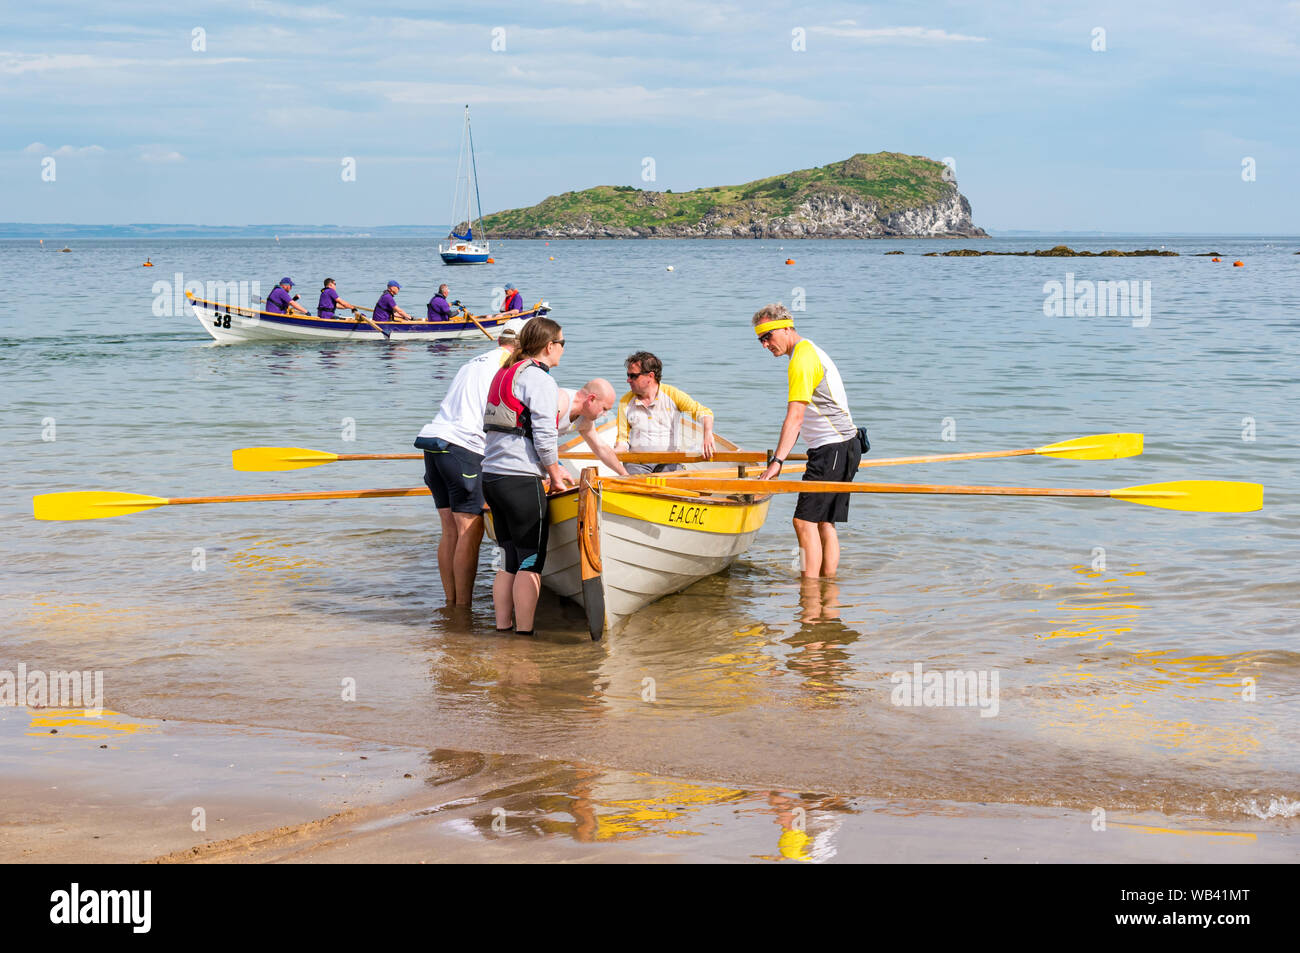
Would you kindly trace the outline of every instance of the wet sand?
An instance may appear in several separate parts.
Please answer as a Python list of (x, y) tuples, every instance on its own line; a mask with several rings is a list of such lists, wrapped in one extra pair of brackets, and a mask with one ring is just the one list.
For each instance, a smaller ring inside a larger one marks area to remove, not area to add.
[[(1060, 808), (867, 798), (836, 794), (768, 790), (707, 780), (689, 780), (532, 757), (370, 744), (329, 735), (224, 725), (139, 719), (108, 712), (98, 720), (59, 710), (0, 709), (0, 770), (8, 781), (0, 791), (0, 861), (14, 862), (471, 862), (974, 862), (1214, 863), (1295, 861), (1299, 832), (1264, 821), (1215, 826), (1159, 814), (1109, 814), (1104, 832), (1090, 813)], [(202, 807), (207, 830), (197, 830), (194, 809)]]

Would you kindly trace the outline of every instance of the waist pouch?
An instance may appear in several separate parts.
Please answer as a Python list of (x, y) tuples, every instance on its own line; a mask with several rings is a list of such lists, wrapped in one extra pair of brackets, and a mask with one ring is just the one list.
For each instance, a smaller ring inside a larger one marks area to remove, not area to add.
[(414, 446), (419, 449), (429, 452), (445, 452), (449, 446), (448, 442), (440, 438), (426, 437), (417, 437)]
[(870, 449), (870, 445), (865, 427), (857, 427), (857, 438), (862, 453), (867, 453)]

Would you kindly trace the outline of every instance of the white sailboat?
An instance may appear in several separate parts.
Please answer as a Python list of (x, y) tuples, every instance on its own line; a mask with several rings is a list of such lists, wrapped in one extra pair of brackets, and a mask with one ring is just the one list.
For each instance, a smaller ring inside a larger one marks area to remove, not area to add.
[[(482, 218), (468, 104), (465, 108), (465, 122), (459, 159), (455, 192), (453, 198), (451, 218), (453, 225), (447, 242), (439, 244), (439, 253), (444, 263), (450, 265), (487, 263), (489, 256), (489, 245), (482, 227)], [(455, 223), (464, 221), (465, 229), (463, 234), (457, 232)], [(480, 238), (475, 240), (474, 223), (477, 219)], [(464, 185), (464, 202), (460, 201), (462, 181)], [(463, 219), (458, 212), (463, 206), (464, 212)], [(470, 214), (477, 208), (477, 217)]]

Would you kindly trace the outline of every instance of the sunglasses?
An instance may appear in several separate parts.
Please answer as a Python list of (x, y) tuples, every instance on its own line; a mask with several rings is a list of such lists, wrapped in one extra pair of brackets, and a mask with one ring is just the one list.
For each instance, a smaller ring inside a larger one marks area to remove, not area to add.
[(766, 345), (772, 337), (774, 331), (768, 331), (759, 337), (758, 340), (761, 345)]
[(626, 377), (628, 381), (629, 380), (634, 380), (648, 372), (644, 372), (631, 373), (627, 373)]
[(565, 345), (565, 341), (562, 339), (558, 339), (550, 343), (556, 344), (562, 347), (566, 346)]

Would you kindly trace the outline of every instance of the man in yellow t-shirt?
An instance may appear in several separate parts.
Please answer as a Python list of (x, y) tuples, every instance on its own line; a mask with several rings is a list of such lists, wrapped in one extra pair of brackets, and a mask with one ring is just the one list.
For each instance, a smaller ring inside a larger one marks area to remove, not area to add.
[[(760, 343), (776, 357), (789, 355), (787, 411), (774, 459), (760, 479), (772, 479), (780, 473), (783, 462), (801, 436), (808, 448), (808, 461), (803, 480), (853, 481), (864, 448), (865, 433), (860, 437), (849, 410), (847, 397), (837, 367), (826, 353), (795, 330), (792, 316), (781, 303), (765, 306), (753, 315), (752, 324)], [(802, 556), (804, 577), (832, 576), (837, 572), (840, 550), (835, 523), (847, 521), (849, 493), (799, 493), (793, 523)]]
[[(629, 392), (620, 399), (617, 411), (616, 453), (625, 453), (683, 451), (682, 418), (689, 416), (699, 423), (703, 435), (700, 453), (708, 460), (714, 453), (713, 413), (678, 388), (662, 383), (662, 363), (653, 353), (642, 351), (629, 356), (625, 362)], [(680, 464), (644, 464), (630, 463), (625, 465), (628, 474), (663, 472), (681, 469)]]

